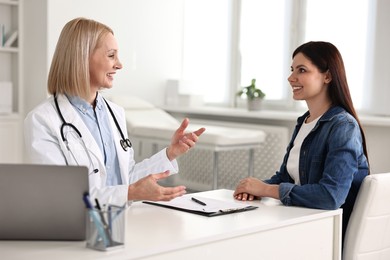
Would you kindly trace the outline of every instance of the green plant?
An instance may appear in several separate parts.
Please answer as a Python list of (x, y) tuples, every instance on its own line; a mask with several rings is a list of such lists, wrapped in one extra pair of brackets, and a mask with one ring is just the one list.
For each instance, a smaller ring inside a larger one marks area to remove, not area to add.
[(260, 89), (256, 87), (255, 82), (256, 84), (256, 79), (252, 79), (251, 84), (251, 85), (244, 87), (239, 91), (237, 92), (237, 96), (243, 97), (244, 96), (245, 96), (250, 100), (257, 98), (263, 99), (265, 97), (265, 93)]

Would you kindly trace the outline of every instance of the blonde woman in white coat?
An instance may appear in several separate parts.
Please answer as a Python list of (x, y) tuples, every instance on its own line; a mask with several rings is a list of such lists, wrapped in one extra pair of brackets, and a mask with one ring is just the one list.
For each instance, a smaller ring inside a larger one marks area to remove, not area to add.
[(52, 95), (28, 114), (25, 120), (25, 141), (30, 163), (66, 165), (78, 165), (87, 166), (89, 170), (90, 195), (104, 203), (108, 202), (122, 205), (124, 201), (141, 200), (170, 200), (185, 193), (185, 186), (169, 187), (158, 186), (157, 180), (168, 177), (170, 173), (176, 173), (178, 169), (176, 158), (185, 153), (194, 146), (200, 135), (206, 130), (203, 128), (191, 133), (184, 132), (190, 120), (185, 119), (173, 135), (170, 145), (150, 158), (138, 163), (134, 162), (134, 153), (127, 135), (126, 123), (123, 109), (115, 104), (103, 98), (99, 91), (111, 88), (114, 76), (117, 70), (123, 68), (118, 58), (118, 46), (112, 30), (105, 25), (95, 21), (83, 18), (76, 18), (66, 24), (61, 33), (53, 58), (48, 78), (48, 92)]

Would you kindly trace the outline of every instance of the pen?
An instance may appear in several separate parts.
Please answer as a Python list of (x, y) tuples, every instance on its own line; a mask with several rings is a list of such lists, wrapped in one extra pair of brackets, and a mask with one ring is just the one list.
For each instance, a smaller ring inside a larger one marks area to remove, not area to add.
[(89, 195), (88, 193), (84, 193), (83, 198), (83, 200), (88, 210), (89, 214), (93, 220), (100, 236), (103, 239), (105, 246), (109, 246), (110, 244), (109, 238), (107, 236), (103, 225), (102, 220), (99, 214), (95, 211), (94, 210), (91, 201), (90, 203)]
[[(109, 244), (112, 245), (113, 243), (111, 235), (110, 228), (107, 223), (103, 213), (99, 202), (97, 198), (95, 198), (96, 208), (98, 211), (101, 218), (103, 224), (104, 230), (108, 239), (109, 239)], [(111, 212), (107, 213), (110, 214), (110, 213)]]
[(206, 206), (207, 204), (193, 197), (192, 196), (191, 200), (203, 206)]

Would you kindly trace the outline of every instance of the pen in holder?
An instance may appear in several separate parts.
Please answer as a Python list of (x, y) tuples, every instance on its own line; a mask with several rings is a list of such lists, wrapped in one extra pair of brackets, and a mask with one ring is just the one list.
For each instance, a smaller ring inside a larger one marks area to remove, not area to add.
[(115, 206), (110, 206), (105, 209), (91, 207), (88, 196), (87, 194), (84, 198), (88, 211), (86, 236), (87, 234), (87, 247), (93, 249), (102, 251), (106, 251), (114, 249), (124, 247), (124, 242), (125, 236), (126, 206), (121, 207)]

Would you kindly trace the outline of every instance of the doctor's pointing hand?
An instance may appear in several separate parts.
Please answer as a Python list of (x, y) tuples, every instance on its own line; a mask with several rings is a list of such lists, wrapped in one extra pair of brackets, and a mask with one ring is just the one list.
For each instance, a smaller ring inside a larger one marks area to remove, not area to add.
[(205, 131), (205, 128), (201, 128), (194, 132), (188, 133), (184, 132), (187, 127), (189, 123), (189, 119), (185, 118), (182, 122), (180, 126), (175, 132), (172, 138), (171, 144), (167, 149), (167, 155), (170, 160), (173, 160), (184, 153), (186, 153), (190, 148), (194, 147), (196, 142), (198, 141), (198, 137)]

